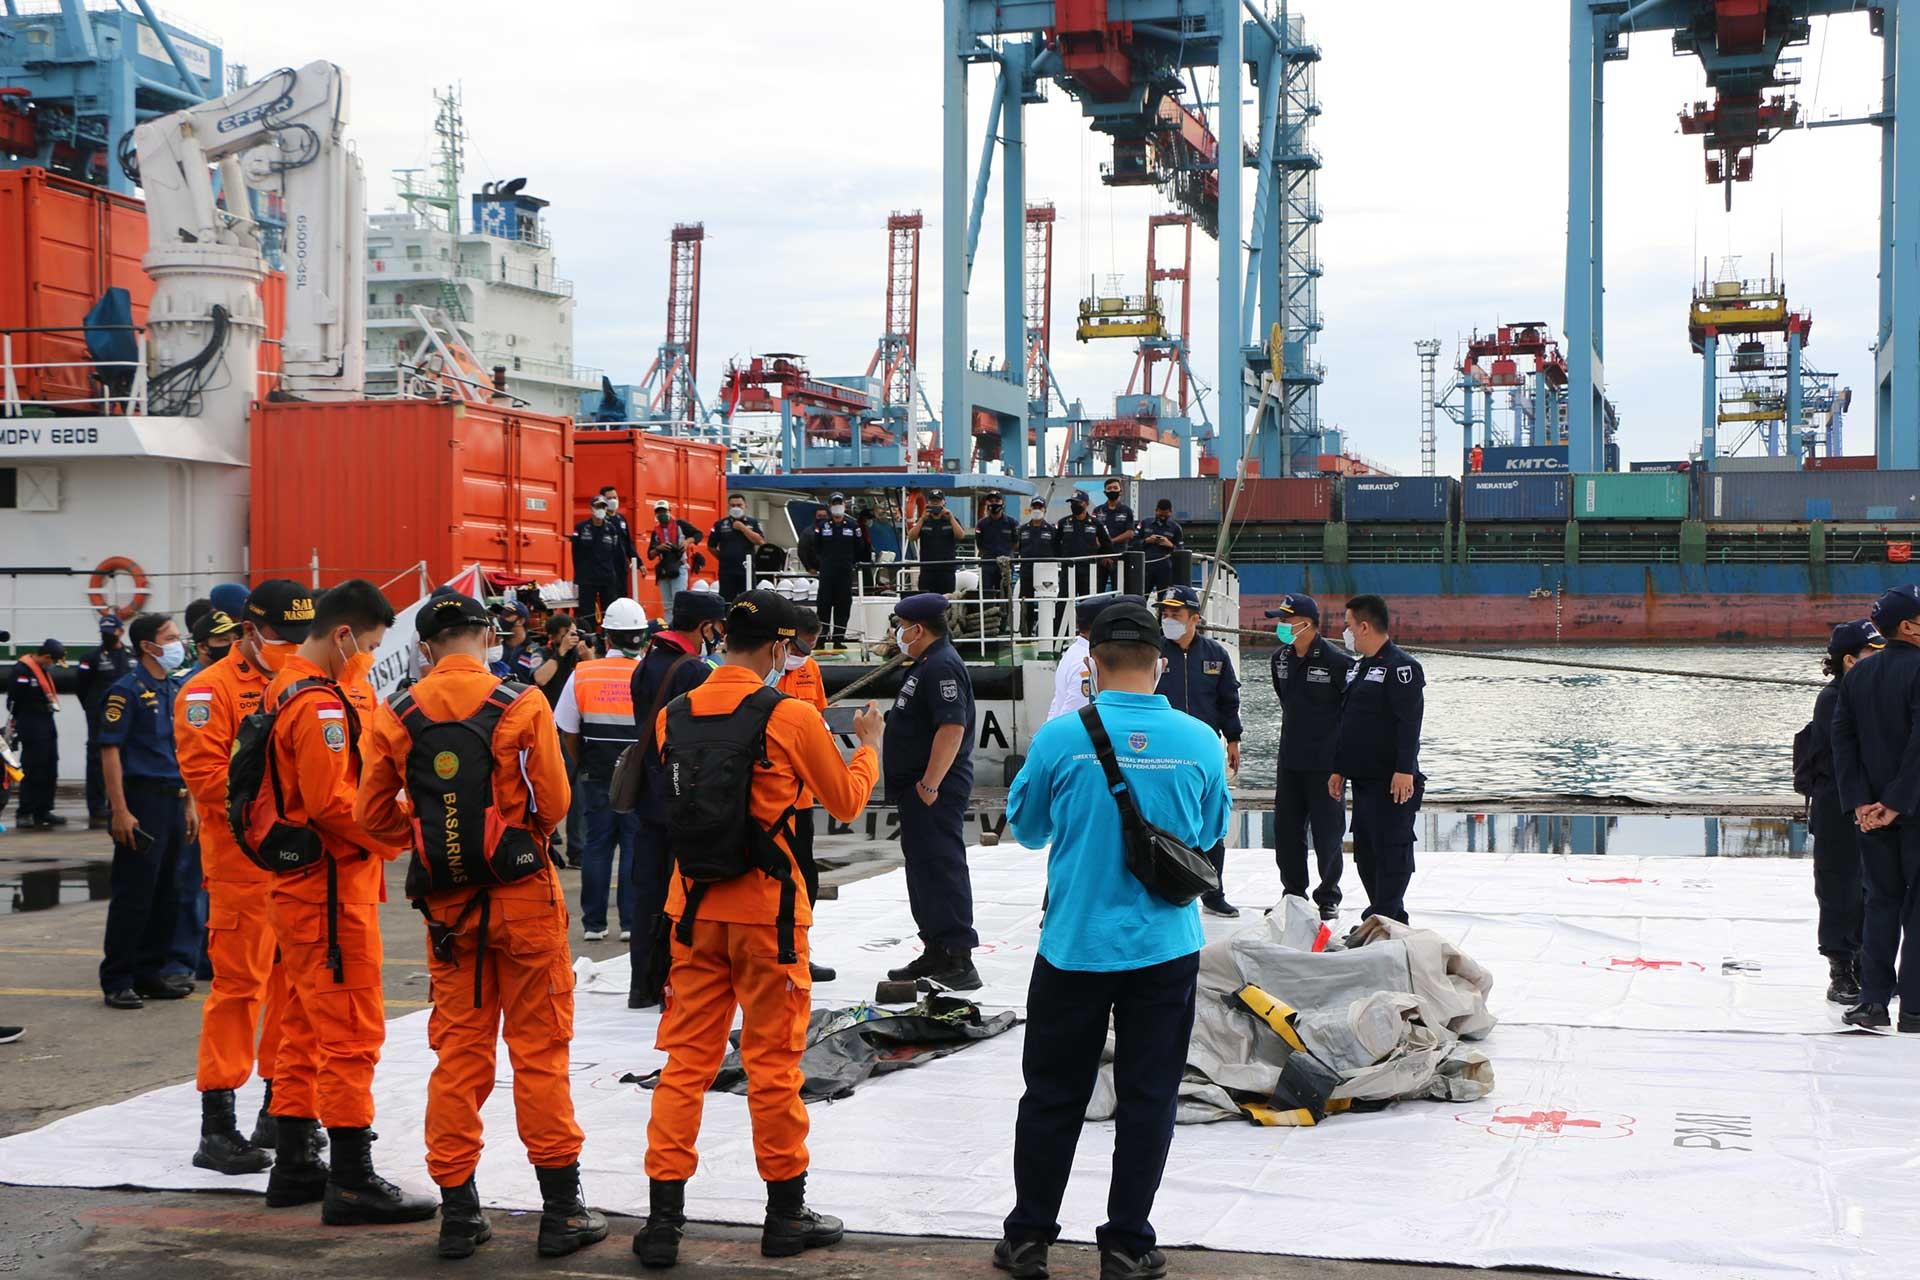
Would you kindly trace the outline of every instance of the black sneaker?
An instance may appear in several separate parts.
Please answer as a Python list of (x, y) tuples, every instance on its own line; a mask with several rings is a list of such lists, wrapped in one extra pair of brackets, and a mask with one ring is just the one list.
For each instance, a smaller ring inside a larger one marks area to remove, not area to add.
[(1882, 1003), (1863, 1003), (1847, 1011), (1842, 1017), (1842, 1021), (1847, 1025), (1865, 1029), (1884, 1029), (1889, 1027), (1892, 1022), (1888, 1006)]
[(144, 1008), (144, 1002), (139, 993), (129, 987), (104, 994), (104, 1001), (107, 1007), (118, 1010), (139, 1010)]
[(24, 1034), (24, 1028), (19, 1026), (0, 1026), (0, 1044), (9, 1044), (20, 1040)]
[(923, 981), (927, 989), (959, 992), (979, 990), (984, 984), (980, 974), (970, 959), (959, 959), (957, 963), (940, 971), (927, 976)]
[(1223, 918), (1238, 918), (1240, 911), (1225, 898), (1223, 894), (1212, 894), (1201, 897), (1202, 910), (1207, 914)]
[(1046, 1241), (1033, 1239), (1017, 1241), (1004, 1237), (994, 1247), (992, 1261), (995, 1268), (1008, 1273), (1017, 1280), (1049, 1280), (1048, 1245)]
[(1851, 956), (1830, 956), (1830, 984), (1825, 995), (1828, 1001), (1850, 1007), (1858, 1002), (1861, 994), (1858, 980), (1857, 961)]
[(1898, 1032), (1911, 1034), (1920, 1032), (1920, 1014), (1909, 1015), (1903, 1011), (1898, 1018), (1896, 1026)]
[(939, 949), (930, 947), (905, 966), (887, 971), (889, 981), (907, 982), (930, 977), (939, 972), (951, 969), (953, 964)]
[(814, 984), (832, 983), (837, 977), (836, 970), (810, 961), (809, 966), (811, 979)]
[(1167, 1274), (1166, 1256), (1157, 1249), (1150, 1248), (1143, 1254), (1134, 1256), (1117, 1249), (1102, 1249), (1100, 1280), (1158, 1280)]
[(54, 829), (68, 826), (68, 819), (61, 815), (52, 813), (41, 814), (34, 825), (41, 829)]
[(1321, 905), (1318, 910), (1319, 919), (1324, 922), (1331, 922), (1338, 919), (1340, 912), (1339, 905)]

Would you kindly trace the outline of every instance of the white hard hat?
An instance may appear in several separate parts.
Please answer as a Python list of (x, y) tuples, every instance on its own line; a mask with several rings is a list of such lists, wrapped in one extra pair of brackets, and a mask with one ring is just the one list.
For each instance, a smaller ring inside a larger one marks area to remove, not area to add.
[(607, 631), (622, 632), (645, 630), (647, 624), (647, 618), (643, 607), (637, 601), (623, 596), (607, 606), (602, 617), (602, 628)]

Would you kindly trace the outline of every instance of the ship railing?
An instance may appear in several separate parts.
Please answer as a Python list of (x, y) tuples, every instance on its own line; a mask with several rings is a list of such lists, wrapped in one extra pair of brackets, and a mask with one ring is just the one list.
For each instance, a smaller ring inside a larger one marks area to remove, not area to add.
[[(147, 363), (146, 334), (137, 326), (94, 326), (29, 327), (0, 331), (0, 418), (20, 418), (30, 409), (94, 410), (101, 415), (138, 415), (147, 413)], [(90, 331), (130, 332), (136, 334), (136, 355), (133, 361), (35, 361), (15, 360), (14, 338), (45, 334), (83, 335)], [(41, 370), (86, 370), (91, 384), (102, 393), (96, 396), (66, 396), (50, 399), (28, 399), (23, 393), (23, 384), (30, 380), (27, 375)], [(127, 390), (116, 395), (113, 383), (124, 381)], [(112, 370), (124, 370), (120, 378), (109, 378)]]

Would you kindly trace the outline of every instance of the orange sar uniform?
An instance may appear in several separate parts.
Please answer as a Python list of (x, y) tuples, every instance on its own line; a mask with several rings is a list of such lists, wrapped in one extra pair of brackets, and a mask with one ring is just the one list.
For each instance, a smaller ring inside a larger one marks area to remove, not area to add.
[(196, 1080), (198, 1091), (235, 1090), (245, 1083), (256, 1066), (261, 1079), (272, 1080), (287, 992), (284, 968), (278, 965), (268, 903), (273, 874), (256, 865), (239, 849), (227, 821), (228, 771), (240, 722), (257, 711), (272, 674), (245, 659), (237, 644), (225, 657), (194, 674), (181, 689), (173, 718), (177, 758), (183, 778), (201, 813), (200, 849), (204, 885), (208, 894), (208, 956), (215, 973), (202, 1013)]
[[(794, 819), (797, 846), (793, 851), (801, 867), (810, 901), (818, 898), (819, 880), (818, 866), (813, 856), (814, 825), (813, 820), (814, 796), (802, 785)], [(809, 654), (800, 668), (783, 673), (776, 687), (779, 692), (816, 707), (823, 715), (828, 705), (823, 675), (815, 659)]]
[[(484, 953), (478, 911), (465, 914), (447, 960), (428, 950), (432, 1000), (428, 1039), (439, 1060), (429, 1082), (425, 1122), (429, 1173), (440, 1187), (460, 1187), (474, 1174), (482, 1149), (481, 1109), (495, 1084), (496, 1044), (503, 1031), (512, 1065), (516, 1124), (533, 1166), (558, 1169), (578, 1162), (583, 1143), (568, 1085), (575, 991), (564, 894), (550, 858), (543, 855), (539, 872), (507, 884), (429, 892), (423, 899), (431, 919), (452, 926), (480, 892), (488, 896)], [(531, 689), (503, 713), (492, 738), (494, 806), (507, 823), (535, 829), (543, 849), (569, 808), (570, 789), (550, 705)], [(365, 737), (365, 762), (355, 820), (382, 841), (414, 844), (414, 811), (403, 795), (412, 737), (389, 706), (380, 705)], [(475, 657), (443, 656), (411, 692), (422, 713), (439, 722), (473, 718), (501, 682)]]
[[(359, 743), (350, 739), (378, 702), (360, 664), (350, 664), (340, 686), (353, 712), (330, 690), (308, 691), (286, 706), (276, 722), (271, 748), (281, 781), (285, 819), (317, 833), (326, 858), (299, 873), (275, 875), (270, 892), (270, 915), (290, 987), (275, 1070), (274, 1116), (317, 1119), (326, 1128), (368, 1128), (375, 1118), (371, 1082), (385, 1036), (378, 907), (385, 899), (384, 865), (400, 851), (377, 840), (354, 821), (355, 796), (362, 769)], [(294, 652), (270, 684), (263, 701), (271, 707), (283, 689), (301, 678), (326, 679), (324, 670)], [(329, 960), (327, 863), (337, 872), (337, 940), (341, 965), (338, 981)]]
[[(799, 1066), (812, 1005), (807, 940), (812, 908), (805, 894), (796, 895), (794, 909), (796, 964), (778, 964), (779, 883), (758, 871), (708, 886), (695, 914), (691, 946), (675, 937), (656, 1046), (670, 1055), (653, 1094), (645, 1169), (651, 1180), (685, 1181), (694, 1174), (704, 1095), (724, 1059), (736, 1008), (745, 1012), (739, 1048), (749, 1081), (748, 1101), (759, 1175), (768, 1182), (785, 1182), (806, 1172), (808, 1116), (799, 1094), (804, 1078)], [(879, 777), (879, 757), (863, 744), (845, 764), (818, 711), (785, 698), (774, 709), (766, 729), (768, 768), (755, 769), (751, 805), (752, 819), (769, 828), (808, 788), (835, 819), (850, 821), (862, 811)], [(695, 714), (709, 716), (730, 713), (763, 683), (745, 668), (724, 665), (686, 695)], [(688, 881), (676, 874), (670, 887), (667, 914), (677, 921), (685, 912)], [(666, 742), (665, 711), (656, 723), (656, 741)]]

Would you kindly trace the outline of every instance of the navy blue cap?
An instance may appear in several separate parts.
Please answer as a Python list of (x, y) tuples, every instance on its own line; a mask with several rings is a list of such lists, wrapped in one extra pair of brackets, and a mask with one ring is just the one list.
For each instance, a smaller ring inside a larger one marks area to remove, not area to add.
[(1102, 611), (1114, 604), (1121, 602), (1122, 598), (1113, 592), (1079, 599), (1075, 605), (1076, 630), (1083, 632), (1090, 630), (1092, 623)]
[(1881, 595), (1871, 609), (1870, 620), (1883, 636), (1892, 634), (1901, 622), (1920, 617), (1920, 586), (1906, 585), (1890, 589)]
[(1182, 606), (1198, 610), (1200, 606), (1199, 592), (1189, 586), (1173, 586), (1164, 589), (1155, 596), (1154, 603), (1157, 607)]
[(1046, 499), (1040, 495), (1034, 495), (1029, 502), (1029, 509), (1040, 509), (1044, 510), (1047, 505)]
[(1128, 600), (1113, 604), (1102, 610), (1090, 629), (1090, 645), (1095, 648), (1110, 642), (1132, 642), (1159, 645), (1162, 635), (1159, 622), (1143, 604)]
[(943, 490), (933, 489), (928, 492), (928, 496), (929, 500), (944, 500), (945, 495)]
[(1074, 501), (1085, 502), (1089, 500), (1088, 495), (1084, 489), (1075, 489), (1070, 496), (1070, 501)]
[(207, 594), (213, 609), (227, 614), (230, 618), (239, 619), (244, 615), (250, 591), (245, 584), (234, 582), (217, 583)]
[(895, 617), (908, 622), (922, 622), (944, 616), (949, 606), (947, 596), (938, 593), (927, 592), (905, 597), (893, 609)]
[(66, 651), (65, 645), (56, 638), (45, 639), (39, 648), (40, 654), (56, 659), (64, 658)]
[(688, 631), (708, 621), (722, 621), (726, 618), (728, 607), (726, 600), (716, 592), (686, 589), (676, 593), (671, 611), (670, 626), (674, 631)]
[(102, 635), (115, 634), (123, 630), (123, 622), (115, 613), (109, 612), (101, 616), (98, 623), (99, 630)]
[(497, 617), (505, 615), (513, 615), (523, 622), (530, 620), (530, 611), (526, 604), (516, 598), (508, 597), (489, 602), (489, 609)]
[(1830, 655), (1856, 654), (1868, 649), (1885, 649), (1885, 640), (1872, 621), (1866, 618), (1837, 625), (1832, 631), (1827, 650)]
[(844, 502), (845, 498), (844, 494), (839, 492), (830, 493), (829, 501), (839, 501)]
[(1270, 618), (1305, 617), (1317, 625), (1320, 620), (1320, 613), (1316, 602), (1312, 596), (1302, 593), (1289, 593), (1282, 596), (1277, 608), (1265, 611), (1265, 617)]

